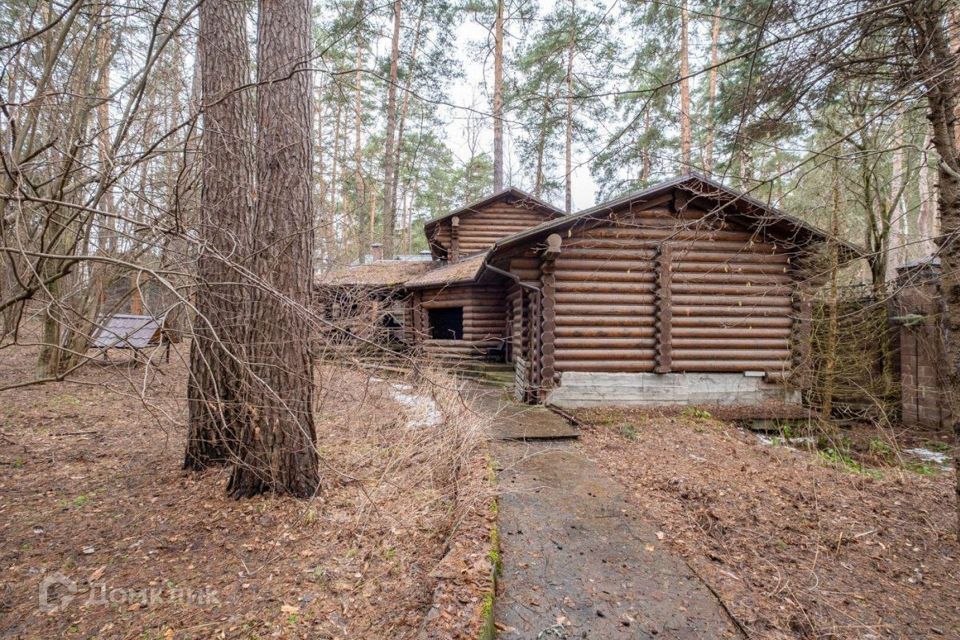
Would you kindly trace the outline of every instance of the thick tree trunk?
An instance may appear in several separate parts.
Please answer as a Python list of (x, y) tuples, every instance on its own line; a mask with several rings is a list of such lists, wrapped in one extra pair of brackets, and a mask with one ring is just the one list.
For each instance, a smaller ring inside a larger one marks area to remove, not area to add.
[[(960, 100), (960, 80), (956, 73), (960, 60), (960, 54), (951, 48), (945, 29), (944, 16), (948, 3), (943, 0), (928, 0), (904, 8), (913, 28), (915, 40), (913, 53), (921, 79), (926, 85), (929, 119), (932, 126), (932, 141), (940, 157), (938, 168), (938, 198), (941, 234), (938, 239), (942, 270), (942, 294), (944, 301), (945, 348), (948, 366), (946, 376), (948, 383), (947, 395), (956, 440), (954, 454), (960, 459), (960, 240), (960, 130), (956, 116)], [(957, 534), (960, 539), (960, 464), (955, 464), (957, 477), (955, 488), (957, 503)]]
[(390, 65), (390, 73), (387, 100), (384, 171), (384, 193), (382, 231), (382, 240), (384, 256), (388, 258), (392, 257), (394, 252), (394, 241), (396, 222), (396, 198), (394, 176), (396, 170), (394, 150), (397, 119), (397, 91), (399, 56), (399, 48), (402, 4), (400, 0), (395, 0)]
[(687, 0), (681, 0), (680, 13), (681, 18), (680, 53), (680, 135), (681, 157), (681, 172), (685, 173), (691, 170), (691, 156), (692, 138), (690, 116), (690, 95), (689, 62), (688, 13)]
[(259, 4), (258, 31), (257, 183), (259, 187), (253, 238), (252, 269), (257, 278), (249, 311), (250, 420), (242, 430), (238, 453), (227, 491), (238, 499), (269, 491), (303, 497), (313, 496), (319, 487), (318, 463), (313, 408), (315, 381), (306, 313), (312, 284), (313, 227), (311, 197), (311, 13), (310, 0), (261, 0)]
[(504, 188), (503, 177), (503, 111), (504, 107), (503, 86), (504, 12), (504, 0), (497, 0), (496, 13), (494, 29), (494, 89), (492, 110), (493, 114), (494, 146), (493, 171), (493, 188), (496, 193)]
[(197, 263), (196, 316), (190, 352), (190, 377), (188, 383), (188, 437), (183, 467), (197, 470), (228, 461), (235, 444), (243, 412), (244, 392), (244, 294), (239, 263), (243, 261), (248, 243), (254, 181), (252, 135), (252, 95), (238, 89), (248, 83), (250, 67), (246, 34), (244, 5), (233, 0), (208, 0), (200, 5), (199, 51), (203, 118), (199, 231), (201, 243)]

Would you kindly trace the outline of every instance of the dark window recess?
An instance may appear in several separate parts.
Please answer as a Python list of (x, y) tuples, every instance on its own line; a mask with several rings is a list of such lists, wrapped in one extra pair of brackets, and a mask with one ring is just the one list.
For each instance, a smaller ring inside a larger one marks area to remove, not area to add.
[(463, 339), (463, 307), (457, 307), (453, 308), (428, 309), (431, 334), (432, 339), (459, 340)]

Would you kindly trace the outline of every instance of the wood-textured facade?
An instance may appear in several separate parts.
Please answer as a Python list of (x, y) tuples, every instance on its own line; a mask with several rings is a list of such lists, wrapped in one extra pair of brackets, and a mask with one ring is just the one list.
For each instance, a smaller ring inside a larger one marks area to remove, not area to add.
[[(687, 176), (568, 217), (535, 200), (520, 200), (512, 190), (427, 224), (425, 228), (438, 268), (408, 282), (407, 339), (418, 349), (434, 356), (501, 360), (514, 363), (517, 397), (531, 402), (548, 400), (555, 389), (578, 385), (583, 397), (623, 399), (640, 402), (647, 387), (651, 397), (690, 401), (724, 395), (723, 388), (768, 390), (788, 379), (795, 363), (804, 357), (811, 291), (819, 284), (807, 267), (829, 238), (810, 226), (703, 178)], [(842, 244), (842, 254), (854, 257), (857, 249)], [(438, 332), (437, 326), (458, 323)], [(742, 396), (749, 401), (764, 394)]]

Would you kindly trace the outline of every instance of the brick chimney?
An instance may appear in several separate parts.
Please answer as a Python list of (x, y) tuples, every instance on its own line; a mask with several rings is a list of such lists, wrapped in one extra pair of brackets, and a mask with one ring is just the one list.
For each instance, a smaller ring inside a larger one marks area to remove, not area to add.
[(371, 255), (373, 261), (378, 261), (383, 259), (383, 245), (380, 243), (371, 243), (370, 248)]

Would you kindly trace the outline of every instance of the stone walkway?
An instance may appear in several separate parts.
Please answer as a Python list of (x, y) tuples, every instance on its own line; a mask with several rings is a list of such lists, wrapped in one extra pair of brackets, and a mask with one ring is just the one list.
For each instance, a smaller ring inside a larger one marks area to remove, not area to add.
[[(625, 499), (621, 487), (583, 455), (574, 438), (577, 430), (551, 411), (509, 405), (493, 434), (492, 451), (498, 470), (501, 553), (503, 565), (494, 612), (500, 639), (546, 640), (564, 638), (742, 638), (738, 629), (714, 595), (684, 561), (657, 537), (657, 533)], [(501, 390), (477, 391), (471, 400), (478, 409), (489, 413), (505, 403)], [(551, 438), (550, 433), (560, 434), (563, 439)]]

